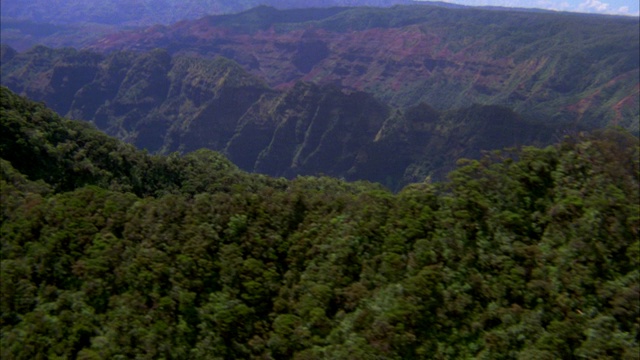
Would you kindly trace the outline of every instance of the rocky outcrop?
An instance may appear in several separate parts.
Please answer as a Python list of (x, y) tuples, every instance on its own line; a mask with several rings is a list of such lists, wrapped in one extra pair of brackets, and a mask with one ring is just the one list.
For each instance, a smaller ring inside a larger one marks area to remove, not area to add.
[(429, 176), (440, 180), (460, 157), (480, 157), (481, 151), (525, 144), (545, 144), (552, 141), (556, 127), (530, 124), (519, 115), (506, 107), (476, 105), (456, 110), (441, 111), (422, 103), (404, 110), (388, 105), (369, 93), (300, 81), (283, 90), (275, 90), (231, 60), (221, 57), (213, 59), (180, 55), (171, 57), (166, 50), (155, 50), (147, 53), (117, 52), (106, 55), (84, 52), (39, 48), (29, 52), (16, 54), (2, 65), (2, 81), (14, 90), (40, 101), (50, 102), (56, 111), (69, 117), (88, 120), (104, 131), (155, 153), (186, 152), (206, 148), (222, 152), (242, 169), (277, 176), (290, 177), (323, 174), (353, 180), (365, 179), (382, 183), (392, 189), (397, 189), (410, 182), (421, 181)]
[(559, 123), (578, 123), (587, 127), (602, 127), (616, 123), (638, 134), (637, 119), (640, 115), (638, 102), (624, 101), (630, 95), (638, 96), (638, 83), (640, 44), (638, 22), (632, 18), (575, 14), (471, 9), (451, 9), (429, 6), (399, 6), (388, 9), (357, 8), (292, 10), (284, 11), (263, 7), (234, 15), (212, 16), (173, 25), (121, 33), (105, 37), (90, 47), (100, 51), (129, 49), (146, 50), (162, 46), (172, 53), (197, 53), (208, 57), (219, 55), (230, 57), (274, 87), (287, 88), (301, 80), (323, 85), (330, 84), (353, 90), (371, 93), (384, 102), (403, 108), (426, 102), (441, 110), (466, 107), (474, 103), (504, 106), (541, 121)]
[[(321, 87), (307, 83), (298, 83), (291, 89), (276, 98), (264, 98), (253, 106), (241, 119), (236, 133), (225, 150), (231, 160), (242, 167), (259, 172), (290, 177), (301, 174), (322, 173), (343, 178), (352, 172), (358, 158), (369, 144), (373, 142), (376, 134), (391, 111), (389, 107), (374, 99), (371, 95), (359, 92), (345, 93), (334, 87)], [(251, 139), (259, 139), (258, 143), (252, 144)], [(246, 143), (255, 145), (245, 149)]]

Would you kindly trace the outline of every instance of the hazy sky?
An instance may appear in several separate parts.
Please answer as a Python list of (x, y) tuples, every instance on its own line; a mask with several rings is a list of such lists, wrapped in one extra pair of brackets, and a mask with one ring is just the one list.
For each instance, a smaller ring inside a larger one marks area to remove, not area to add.
[(489, 5), (496, 6), (519, 7), (538, 8), (562, 11), (611, 14), (639, 16), (639, 0), (439, 0), (446, 2), (477, 6), (482, 6)]

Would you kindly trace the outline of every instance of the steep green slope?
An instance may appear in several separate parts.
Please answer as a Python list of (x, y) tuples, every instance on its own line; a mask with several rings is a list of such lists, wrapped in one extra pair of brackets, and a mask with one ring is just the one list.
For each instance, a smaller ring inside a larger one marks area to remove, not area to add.
[(166, 48), (172, 53), (198, 53), (204, 56), (224, 55), (233, 59), (274, 86), (288, 86), (300, 79), (320, 84), (332, 84), (373, 94), (379, 99), (402, 108), (425, 102), (441, 110), (464, 107), (473, 103), (506, 106), (538, 121), (558, 123), (577, 123), (596, 128), (614, 124), (638, 134), (640, 110), (639, 98), (640, 28), (637, 19), (625, 17), (595, 16), (582, 14), (487, 10), (474, 8), (452, 9), (430, 6), (398, 6), (391, 8), (362, 8), (283, 10), (262, 7), (238, 14), (208, 17), (164, 27), (157, 27), (111, 35), (95, 43), (91, 48), (101, 51), (129, 49), (148, 50), (158, 47)]
[(211, 60), (190, 56), (169, 56), (166, 51), (157, 50), (146, 53), (118, 52), (107, 55), (68, 49), (54, 50), (38, 46), (29, 52), (17, 53), (6, 47), (6, 60), (2, 65), (2, 82), (15, 91), (44, 102), (58, 112), (72, 118), (92, 121), (100, 130), (155, 153), (188, 152), (203, 148), (224, 152), (241, 169), (279, 176), (324, 174), (351, 180), (363, 179), (380, 182), (397, 191), (409, 182), (421, 181), (430, 174), (434, 179), (442, 179), (460, 157), (479, 158), (481, 151), (520, 145), (549, 144), (562, 127), (531, 124), (514, 112), (502, 107), (473, 105), (459, 110), (422, 112), (421, 105), (403, 111), (390, 107), (364, 92), (343, 90), (334, 86), (320, 86), (302, 82), (288, 89), (276, 91), (232, 61), (221, 57)]
[[(157, 50), (142, 54), (120, 52), (107, 55), (69, 49), (54, 50), (43, 47), (36, 47), (30, 51), (16, 55), (2, 65), (2, 82), (11, 89), (44, 102), (58, 112), (77, 119), (92, 120), (101, 130), (153, 151), (195, 150), (204, 147), (221, 150), (233, 131), (237, 120), (260, 96), (273, 92), (259, 79), (250, 75), (235, 63), (223, 58), (208, 60), (195, 57), (170, 57), (165, 50)], [(193, 134), (188, 143), (182, 140), (183, 134), (189, 131)], [(203, 125), (210, 128), (202, 132)]]
[(462, 157), (479, 158), (483, 151), (523, 145), (548, 144), (563, 131), (561, 127), (548, 127), (528, 122), (512, 111), (503, 107), (474, 105), (464, 109), (440, 112), (424, 104), (402, 111), (389, 107), (363, 92), (345, 93), (334, 87), (321, 87), (307, 83), (300, 83), (279, 96), (257, 102), (240, 118), (237, 131), (224, 150), (231, 160), (243, 169), (272, 175), (289, 177), (321, 173), (350, 180), (364, 179), (381, 183), (393, 190), (398, 190), (408, 183), (421, 182), (427, 177), (439, 180), (445, 179), (446, 173), (454, 168), (456, 160)]
[[(88, 184), (125, 192), (131, 192), (141, 197), (175, 192), (188, 192), (212, 190), (216, 187), (227, 189), (245, 175), (223, 157), (210, 151), (202, 150), (183, 157), (173, 154), (167, 157), (151, 156), (104, 134), (86, 123), (63, 119), (40, 103), (29, 102), (1, 86), (0, 116), (3, 131), (0, 135), (0, 151), (2, 158), (10, 163), (13, 168), (30, 179), (43, 181), (57, 192), (70, 191)], [(211, 168), (204, 173), (202, 165), (196, 165), (205, 162)]]
[[(497, 153), (480, 161), (471, 161), (450, 174), (450, 184), (414, 184), (395, 196), (368, 183), (351, 184), (327, 178), (299, 178), (293, 181), (277, 180), (239, 172), (210, 151), (184, 157), (151, 157), (76, 122), (63, 120), (39, 104), (31, 103), (3, 89), (0, 104), (3, 133), (0, 139), (0, 210), (0, 354), (3, 359), (63, 358), (300, 359), (429, 359), (460, 358), (515, 359), (595, 358), (636, 359), (639, 340), (639, 154), (638, 139), (620, 131), (609, 131), (575, 137), (545, 149), (525, 148), (515, 154)], [(147, 187), (133, 194), (129, 186), (137, 174)], [(164, 180), (155, 182), (149, 172), (150, 165)], [(24, 162), (41, 157), (43, 163)]]

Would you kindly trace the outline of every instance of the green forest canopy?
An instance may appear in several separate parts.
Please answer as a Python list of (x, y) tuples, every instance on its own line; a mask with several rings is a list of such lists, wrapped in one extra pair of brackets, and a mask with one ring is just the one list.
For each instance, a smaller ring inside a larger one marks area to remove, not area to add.
[(616, 129), (578, 135), (544, 149), (528, 147), (512, 152), (495, 152), (478, 161), (463, 161), (447, 183), (412, 184), (395, 195), (370, 182), (348, 183), (329, 178), (302, 177), (290, 181), (243, 173), (215, 152), (203, 150), (184, 156), (155, 157), (102, 134), (85, 123), (64, 120), (40, 104), (30, 102), (2, 87), (0, 108), (1, 200), (0, 356), (4, 359), (116, 358), (213, 359), (438, 359), (461, 358), (500, 359), (638, 359), (639, 327), (639, 139)]

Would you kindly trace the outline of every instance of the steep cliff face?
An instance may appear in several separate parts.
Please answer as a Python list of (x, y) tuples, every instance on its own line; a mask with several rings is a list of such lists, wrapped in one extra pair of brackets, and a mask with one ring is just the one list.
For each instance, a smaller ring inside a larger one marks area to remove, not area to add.
[(95, 50), (168, 48), (171, 53), (193, 52), (208, 56), (221, 55), (234, 59), (251, 72), (265, 79), (272, 86), (286, 88), (300, 80), (323, 84), (330, 84), (374, 94), (377, 98), (395, 106), (406, 107), (425, 102), (443, 110), (468, 106), (477, 103), (506, 106), (526, 115), (547, 122), (576, 123), (595, 128), (615, 123), (638, 133), (638, 88), (640, 43), (638, 21), (629, 18), (471, 9), (449, 9), (426, 6), (400, 6), (389, 9), (357, 8), (283, 11), (262, 7), (234, 15), (216, 16), (108, 36), (92, 45)]
[[(640, 85), (640, 34), (638, 22), (632, 18), (563, 13), (533, 12), (416, 5), (387, 8), (329, 8), (279, 10), (263, 6), (243, 12), (182, 21), (171, 25), (159, 25), (97, 37), (113, 29), (94, 25), (85, 29), (73, 28), (76, 24), (50, 26), (40, 29), (37, 25), (3, 20), (3, 41), (12, 39), (12, 29), (33, 29), (39, 34), (59, 34), (68, 40), (46, 42), (56, 46), (70, 44), (108, 53), (118, 50), (148, 51), (163, 47), (170, 54), (197, 54), (209, 58), (220, 56), (232, 59), (273, 87), (285, 89), (300, 81), (335, 85), (351, 90), (368, 92), (390, 105), (405, 108), (424, 102), (442, 110), (465, 107), (475, 103), (504, 106), (542, 122), (573, 123), (592, 128), (618, 124), (636, 134), (640, 131)], [(222, 13), (246, 9), (250, 2), (235, 3), (216, 6), (190, 3), (170, 15), (204, 6), (209, 10), (197, 14)], [(296, 7), (295, 2), (282, 1), (271, 4), (282, 8)], [(160, 11), (145, 4), (140, 12), (122, 17)], [(77, 89), (69, 88), (69, 92), (47, 102), (53, 105)], [(28, 14), (37, 6), (14, 8)], [(56, 70), (62, 82), (66, 76), (63, 67)], [(89, 67), (81, 71), (89, 78), (95, 69)], [(37, 16), (25, 17), (38, 22)], [(73, 8), (80, 12), (85, 5)], [(372, 0), (371, 5), (383, 5)]]
[(358, 162), (351, 171), (351, 179), (364, 178), (379, 182), (392, 189), (397, 189), (409, 183), (421, 182), (428, 178), (435, 180), (443, 180), (448, 172), (455, 168), (457, 160), (463, 158), (478, 159), (486, 151), (526, 145), (545, 145), (563, 136), (564, 128), (532, 123), (510, 109), (504, 107), (473, 104), (466, 108), (444, 111), (438, 111), (424, 102), (404, 111), (393, 114), (385, 122), (372, 142), (368, 144)]
[(31, 51), (14, 56), (13, 60), (2, 65), (2, 83), (25, 95), (46, 103), (57, 112), (75, 119), (91, 120), (99, 129), (154, 152), (191, 151), (204, 147), (221, 150), (235, 130), (237, 119), (263, 94), (273, 92), (261, 80), (247, 73), (235, 62), (222, 58), (209, 60), (192, 57), (172, 57), (163, 49), (141, 54), (121, 52), (104, 55), (67, 50), (54, 50), (43, 48), (37, 48)]
[(154, 153), (187, 152), (205, 148), (222, 152), (242, 169), (278, 176), (293, 177), (300, 175), (324, 174), (351, 180), (365, 179), (380, 182), (395, 190), (410, 182), (421, 181), (428, 176), (441, 180), (460, 157), (479, 157), (481, 151), (525, 144), (549, 144), (557, 127), (529, 124), (519, 115), (506, 107), (479, 105), (444, 111), (423, 103), (403, 110), (386, 104), (370, 93), (308, 82), (298, 82), (284, 89), (276, 90), (232, 60), (220, 57), (213, 59), (182, 55), (170, 56), (166, 50), (156, 50), (145, 53), (117, 52), (105, 55), (83, 51), (37, 48), (29, 52), (13, 54), (11, 49), (5, 49), (8, 61), (2, 65), (2, 81), (16, 91), (51, 105), (55, 111), (72, 118), (92, 121), (100, 129)]
[[(276, 98), (264, 98), (253, 106), (240, 120), (240, 125), (226, 149), (229, 158), (241, 167), (259, 172), (288, 177), (300, 174), (321, 173), (334, 176), (346, 176), (353, 169), (358, 157), (374, 139), (377, 132), (391, 111), (389, 107), (374, 99), (371, 95), (363, 93), (345, 93), (334, 87), (321, 87), (307, 83), (298, 83), (291, 89)], [(251, 139), (258, 140), (250, 149), (244, 149), (245, 144), (252, 143)]]
[[(176, 59), (167, 74), (170, 85), (169, 89), (162, 103), (136, 124), (135, 145), (163, 152), (178, 151), (188, 152), (202, 148), (221, 150), (233, 135), (239, 118), (249, 107), (263, 95), (272, 92), (262, 81), (248, 74), (235, 63), (223, 58), (218, 58), (212, 61), (185, 57)], [(154, 148), (149, 147), (151, 143), (163, 144)]]

